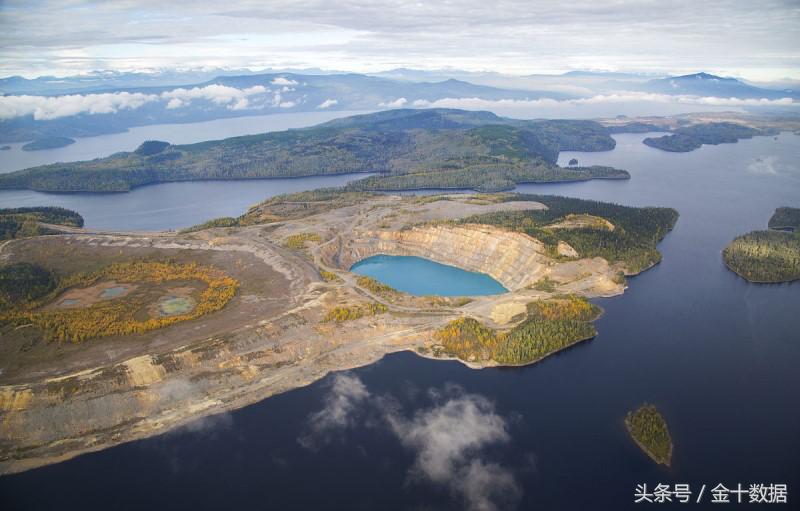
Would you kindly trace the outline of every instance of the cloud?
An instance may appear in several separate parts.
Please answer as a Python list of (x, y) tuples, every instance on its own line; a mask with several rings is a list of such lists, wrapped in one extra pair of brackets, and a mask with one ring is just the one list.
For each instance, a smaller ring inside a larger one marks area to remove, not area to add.
[(317, 449), (321, 443), (328, 443), (333, 435), (352, 425), (359, 406), (369, 398), (370, 394), (365, 385), (357, 377), (346, 374), (337, 374), (333, 378), (331, 387), (325, 399), (325, 404), (322, 409), (309, 415), (307, 422), (307, 431), (297, 440), (302, 446), (312, 450)]
[(53, 97), (23, 95), (19, 96), (0, 96), (0, 119), (8, 119), (22, 116), (33, 115), (35, 120), (48, 120), (85, 113), (90, 114), (109, 114), (128, 109), (136, 109), (147, 103), (158, 100), (158, 96), (140, 93), (119, 92), (111, 93), (80, 95), (69, 95)]
[(334, 378), (321, 410), (309, 415), (305, 431), (297, 440), (304, 447), (313, 450), (356, 425), (359, 417), (378, 418), (364, 423), (385, 425), (405, 447), (414, 452), (414, 461), (408, 472), (410, 482), (434, 485), (445, 488), (465, 509), (477, 511), (490, 511), (515, 507), (522, 493), (514, 475), (508, 468), (485, 459), (485, 452), (490, 446), (511, 442), (507, 420), (496, 412), (493, 402), (480, 395), (465, 393), (461, 387), (449, 384), (443, 391), (431, 390), (427, 393), (433, 405), (421, 408), (410, 417), (404, 414), (397, 401), (391, 396), (373, 396), (359, 378), (353, 375), (339, 374)]
[(393, 101), (383, 102), (379, 103), (378, 106), (383, 107), (393, 108), (397, 108), (401, 107), (409, 101), (404, 97), (400, 97)]
[[(800, 106), (800, 102), (794, 102), (792, 98), (768, 99), (750, 99), (731, 97), (708, 97), (688, 95), (675, 95), (639, 92), (623, 92), (611, 94), (600, 94), (585, 98), (562, 100), (547, 98), (531, 100), (519, 100), (511, 99), (489, 100), (475, 97), (445, 98), (433, 101), (423, 100), (414, 100), (413, 106), (423, 108), (438, 108), (489, 109), (501, 107), (510, 108), (517, 107), (522, 108), (529, 107), (554, 107), (572, 105), (583, 105), (647, 103), (684, 104), (692, 105), (734, 107), (751, 106)], [(381, 104), (380, 106), (393, 106)]]
[(291, 86), (298, 85), (298, 82), (293, 80), (282, 77), (279, 76), (272, 80), (271, 84), (275, 85), (286, 86)]
[(326, 109), (337, 104), (338, 104), (338, 100), (334, 99), (327, 99), (321, 103), (316, 107), (319, 109)]
[(420, 410), (410, 420), (390, 410), (386, 417), (388, 423), (403, 445), (415, 451), (416, 456), (411, 475), (415, 480), (426, 480), (446, 487), (471, 510), (494, 510), (513, 506), (521, 495), (521, 491), (512, 473), (506, 468), (498, 464), (485, 461), (479, 457), (484, 448), (494, 444), (507, 443), (511, 441), (506, 420), (495, 412), (493, 403), (484, 397), (465, 393), (458, 387), (453, 387), (443, 396), (433, 393), (438, 403), (431, 408)]
[[(189, 106), (193, 100), (205, 100), (232, 110), (238, 110), (255, 107), (250, 102), (251, 97), (265, 95), (271, 91), (260, 85), (242, 89), (215, 84), (202, 87), (178, 88), (158, 94), (151, 94), (124, 92), (67, 95), (59, 96), (0, 96), (0, 120), (31, 115), (37, 120), (49, 120), (81, 114), (112, 114), (124, 110), (134, 110), (152, 102), (166, 101), (166, 108), (171, 110)], [(280, 105), (280, 95), (276, 105)]]
[(214, 84), (203, 87), (188, 88), (179, 88), (165, 92), (160, 95), (161, 99), (176, 99), (180, 101), (180, 106), (186, 106), (193, 100), (205, 100), (210, 101), (219, 106), (226, 106), (233, 110), (239, 110), (249, 107), (249, 96), (265, 94), (269, 91), (263, 86), (259, 85), (243, 89), (236, 88), (217, 84)]

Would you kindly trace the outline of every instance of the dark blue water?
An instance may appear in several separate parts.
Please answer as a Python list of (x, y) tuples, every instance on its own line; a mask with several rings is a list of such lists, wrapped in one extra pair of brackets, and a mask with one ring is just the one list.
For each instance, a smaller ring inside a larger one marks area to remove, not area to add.
[[(598, 337), (527, 368), (470, 370), (458, 363), (426, 360), (407, 352), (388, 356), (378, 363), (270, 399), (186, 430), (80, 457), (67, 462), (0, 479), (0, 508), (7, 509), (221, 509), (464, 509), (487, 501), (520, 509), (567, 510), (667, 509), (664, 505), (632, 505), (635, 484), (689, 483), (695, 495), (706, 484), (704, 504), (679, 506), (689, 509), (729, 509), (708, 504), (708, 491), (717, 484), (787, 483), (791, 505), (765, 509), (797, 509), (800, 487), (800, 284), (753, 285), (725, 269), (719, 252), (735, 235), (764, 226), (776, 206), (800, 206), (800, 136), (762, 137), (675, 155), (641, 145), (642, 135), (620, 135), (617, 149), (607, 153), (561, 155), (564, 160), (575, 156), (584, 164), (613, 164), (631, 171), (630, 182), (598, 181), (577, 184), (521, 187), (524, 191), (552, 193), (631, 204), (673, 206), (682, 214), (674, 230), (660, 245), (664, 262), (631, 280), (624, 296), (596, 301), (607, 311), (597, 322)], [(668, 420), (675, 445), (672, 468), (655, 465), (629, 440), (622, 422), (624, 414), (646, 400), (656, 404)], [(759, 506), (728, 504), (732, 508), (755, 509)]]
[(375, 255), (358, 262), (351, 267), (352, 272), (371, 277), (396, 289), (417, 296), (435, 295), (440, 296), (476, 296), (502, 294), (508, 291), (501, 284), (487, 274), (472, 272), (419, 257), (403, 256)]
[(143, 186), (126, 193), (80, 193), (62, 194), (44, 193), (26, 190), (0, 190), (0, 208), (39, 206), (60, 206), (79, 212), (84, 218), (86, 228), (95, 229), (125, 231), (129, 230), (152, 231), (179, 229), (199, 224), (213, 218), (228, 216), (236, 217), (244, 213), (250, 207), (272, 196), (324, 187), (334, 187), (371, 175), (362, 173), (300, 178), (259, 179), (247, 180), (180, 182)]

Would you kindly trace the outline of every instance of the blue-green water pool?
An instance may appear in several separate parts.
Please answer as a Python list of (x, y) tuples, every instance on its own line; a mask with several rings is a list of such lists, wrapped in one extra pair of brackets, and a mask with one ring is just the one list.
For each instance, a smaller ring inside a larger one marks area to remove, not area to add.
[(435, 295), (440, 296), (463, 296), (492, 295), (506, 293), (507, 289), (489, 275), (467, 271), (420, 257), (377, 255), (365, 259), (353, 265), (351, 269), (354, 273), (371, 277), (400, 291), (419, 296)]

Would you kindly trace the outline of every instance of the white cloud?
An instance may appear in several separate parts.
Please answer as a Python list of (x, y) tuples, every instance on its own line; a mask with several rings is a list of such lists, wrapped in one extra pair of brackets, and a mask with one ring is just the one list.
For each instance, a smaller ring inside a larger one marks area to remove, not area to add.
[(298, 438), (298, 442), (304, 447), (315, 450), (320, 444), (328, 441), (331, 435), (346, 428), (352, 424), (359, 405), (369, 398), (370, 394), (366, 387), (357, 377), (346, 374), (337, 374), (333, 379), (332, 387), (326, 397), (324, 408), (308, 416), (307, 432)]
[[(750, 99), (731, 97), (708, 97), (688, 95), (675, 95), (639, 92), (619, 92), (621, 93), (595, 95), (587, 98), (560, 100), (545, 98), (533, 100), (516, 100), (512, 99), (490, 100), (475, 97), (467, 98), (445, 98), (433, 101), (423, 100), (416, 100), (412, 103), (415, 107), (436, 108), (490, 109), (500, 107), (556, 107), (562, 105), (591, 105), (615, 103), (619, 104), (632, 103), (662, 103), (713, 106), (800, 106), (800, 102), (795, 102), (789, 97), (777, 99)], [(382, 104), (380, 106), (392, 106)]]
[(334, 99), (327, 99), (317, 106), (318, 109), (326, 109), (337, 104), (338, 104), (338, 100)]
[(493, 444), (510, 442), (506, 420), (495, 412), (493, 403), (484, 397), (472, 394), (466, 394), (458, 387), (443, 402), (431, 408), (419, 411), (411, 420), (392, 412), (386, 415), (391, 428), (403, 444), (417, 452), (412, 474), (417, 480), (426, 480), (446, 487), (471, 510), (493, 510), (513, 506), (521, 496), (521, 491), (512, 473), (500, 465), (484, 461), (479, 457), (483, 449)]
[(210, 101), (220, 106), (226, 106), (231, 109), (239, 110), (248, 107), (249, 104), (248, 97), (269, 92), (264, 86), (259, 85), (244, 89), (239, 89), (232, 87), (215, 84), (202, 87), (197, 87), (189, 89), (183, 88), (178, 88), (161, 94), (161, 99), (179, 99), (182, 103), (182, 107), (194, 100), (198, 99)]
[(371, 409), (379, 418), (376, 424), (385, 424), (401, 443), (415, 453), (415, 459), (408, 476), (412, 482), (433, 484), (445, 488), (466, 509), (477, 511), (490, 511), (514, 507), (521, 495), (521, 490), (513, 474), (508, 468), (484, 459), (484, 452), (489, 446), (511, 442), (507, 421), (495, 411), (494, 404), (485, 397), (466, 393), (459, 386), (447, 386), (443, 392), (432, 390), (428, 392), (433, 402), (432, 406), (420, 408), (413, 416), (407, 417), (393, 398), (384, 396), (373, 396), (357, 377), (345, 374), (335, 376), (322, 409), (309, 415), (305, 433), (297, 439), (301, 445), (312, 450), (329, 441), (334, 434), (341, 433), (356, 424), (356, 419)]
[[(203, 87), (187, 88), (179, 88), (159, 94), (149, 94), (124, 92), (54, 96), (0, 96), (0, 119), (10, 119), (16, 117), (31, 115), (37, 120), (49, 120), (81, 114), (111, 114), (123, 110), (137, 109), (146, 104), (158, 101), (166, 101), (166, 109), (174, 109), (186, 107), (194, 100), (205, 100), (233, 110), (252, 108), (250, 97), (268, 94), (270, 90), (260, 85), (242, 89), (215, 84)], [(281, 105), (279, 96), (275, 106)]]
[(278, 77), (274, 78), (271, 83), (274, 85), (287, 86), (291, 86), (298, 85), (298, 82), (294, 80), (288, 79), (284, 77)]
[(378, 106), (382, 107), (397, 108), (401, 107), (409, 101), (404, 97), (400, 97), (393, 101), (383, 102), (379, 103)]
[(0, 96), (0, 119), (8, 119), (22, 116), (33, 115), (35, 120), (48, 120), (85, 113), (90, 114), (107, 114), (126, 109), (136, 109), (149, 102), (158, 100), (158, 96), (139, 93), (120, 92), (116, 93), (89, 94), (85, 95), (69, 95), (52, 97), (34, 96)]

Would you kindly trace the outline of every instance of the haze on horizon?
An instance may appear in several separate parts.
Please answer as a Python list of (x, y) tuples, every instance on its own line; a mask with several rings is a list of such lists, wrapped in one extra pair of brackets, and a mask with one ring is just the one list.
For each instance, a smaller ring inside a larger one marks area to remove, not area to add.
[(29, 78), (44, 75), (65, 76), (101, 70), (130, 71), (177, 68), (316, 68), (365, 73), (401, 68), (491, 71), (515, 75), (562, 72), (581, 69), (679, 75), (700, 70), (757, 81), (800, 80), (800, 2), (789, 0), (767, 0), (755, 3), (732, 0), (696, 1), (621, 0), (602, 5), (595, 1), (552, 2), (498, 1), (490, 3), (475, 0), (438, 4), (382, 0), (352, 0), (340, 2), (275, 0), (268, 3), (252, 0), (223, 4), (206, 0), (159, 2), (149, 0), (109, 2), (94, 0), (4, 0), (0, 2), (0, 76), (21, 75)]

